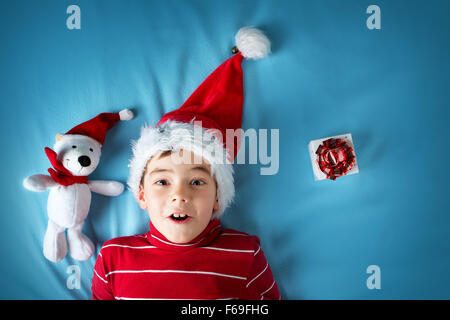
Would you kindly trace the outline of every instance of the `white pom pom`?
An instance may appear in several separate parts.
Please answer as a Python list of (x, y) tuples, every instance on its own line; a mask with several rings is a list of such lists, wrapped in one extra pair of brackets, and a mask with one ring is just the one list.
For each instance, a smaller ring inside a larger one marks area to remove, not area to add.
[(120, 120), (125, 121), (127, 120), (131, 120), (134, 116), (134, 115), (132, 111), (128, 109), (124, 109), (119, 112)]
[(261, 30), (251, 27), (242, 27), (237, 33), (235, 37), (236, 45), (238, 49), (242, 54), (244, 58), (251, 59), (260, 59), (266, 57), (270, 53), (271, 49), (270, 41)]

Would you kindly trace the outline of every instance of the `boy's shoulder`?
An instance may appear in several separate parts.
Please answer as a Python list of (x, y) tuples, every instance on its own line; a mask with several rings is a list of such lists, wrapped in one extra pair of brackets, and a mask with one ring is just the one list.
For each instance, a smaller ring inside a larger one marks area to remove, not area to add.
[(239, 231), (232, 229), (223, 229), (219, 237), (216, 242), (217, 246), (223, 244), (230, 248), (242, 250), (257, 250), (260, 246), (260, 240), (257, 236), (248, 234), (244, 232)]

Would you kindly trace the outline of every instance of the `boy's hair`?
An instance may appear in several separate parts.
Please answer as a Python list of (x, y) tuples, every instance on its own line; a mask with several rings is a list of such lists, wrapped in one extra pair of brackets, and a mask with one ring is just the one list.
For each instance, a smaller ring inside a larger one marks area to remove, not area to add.
[(140, 182), (140, 186), (144, 187), (144, 179), (147, 172), (147, 168), (148, 162), (150, 162), (153, 158), (158, 157), (156, 158), (160, 159), (171, 154), (174, 151), (168, 150), (161, 152), (160, 154), (156, 155), (149, 159), (146, 166), (145, 165), (145, 169), (142, 175), (141, 181)]

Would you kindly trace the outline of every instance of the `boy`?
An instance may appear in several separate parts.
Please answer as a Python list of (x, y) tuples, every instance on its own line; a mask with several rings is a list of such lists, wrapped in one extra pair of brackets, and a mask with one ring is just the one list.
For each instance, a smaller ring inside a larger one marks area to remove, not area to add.
[(113, 239), (104, 244), (97, 259), (92, 282), (92, 299), (281, 299), (269, 265), (264, 255), (257, 237), (230, 229), (222, 230), (219, 218), (232, 201), (234, 193), (232, 162), (240, 145), (234, 143), (235, 134), (229, 139), (230, 132), (225, 129), (239, 129), (241, 124), (243, 93), (241, 61), (245, 58), (262, 58), (270, 52), (270, 43), (262, 32), (253, 28), (242, 28), (236, 36), (238, 53), (226, 61), (214, 71), (179, 109), (165, 114), (156, 127), (143, 127), (141, 137), (134, 143), (128, 184), (141, 208), (149, 213), (150, 221), (150, 231), (144, 234)]

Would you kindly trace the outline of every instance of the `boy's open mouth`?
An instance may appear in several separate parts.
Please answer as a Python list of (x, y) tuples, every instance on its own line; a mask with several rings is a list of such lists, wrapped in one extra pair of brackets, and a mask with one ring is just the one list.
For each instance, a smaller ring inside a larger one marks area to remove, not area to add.
[(171, 220), (175, 222), (181, 223), (187, 221), (190, 217), (189, 215), (181, 213), (173, 213), (170, 217)]

